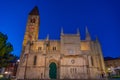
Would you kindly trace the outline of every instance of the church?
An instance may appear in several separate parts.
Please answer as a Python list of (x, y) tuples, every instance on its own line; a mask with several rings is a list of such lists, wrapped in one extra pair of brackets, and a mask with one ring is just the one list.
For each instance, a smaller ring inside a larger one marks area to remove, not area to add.
[(101, 75), (105, 74), (105, 68), (104, 63), (103, 56), (100, 44), (97, 38), (95, 39), (97, 40), (91, 40), (91, 38), (88, 30), (86, 27), (86, 35), (85, 40), (81, 40), (79, 30), (76, 31), (76, 34), (68, 34), (64, 33), (63, 29), (61, 29), (60, 38), (60, 40), (50, 40), (48, 35), (47, 37), (46, 35), (46, 39), (38, 39), (38, 35), (40, 26), (40, 19), (38, 7), (34, 7), (29, 14), (26, 26), (26, 31), (24, 37), (20, 59), (19, 67), (18, 67), (16, 79), (17, 78), (18, 80), (23, 79), (65, 79), (69, 80), (70, 79), (98, 79), (102, 76)]

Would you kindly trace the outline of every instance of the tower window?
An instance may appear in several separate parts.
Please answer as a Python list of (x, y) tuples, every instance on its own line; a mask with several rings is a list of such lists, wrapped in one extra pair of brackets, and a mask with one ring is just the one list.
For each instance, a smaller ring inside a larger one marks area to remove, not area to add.
[(34, 56), (34, 60), (33, 65), (36, 65), (37, 57), (38, 56)]
[(42, 47), (38, 47), (38, 51), (41, 51), (42, 49)]
[(56, 50), (56, 47), (53, 47), (53, 50)]
[(35, 18), (34, 18), (30, 20), (31, 23), (35, 23)]

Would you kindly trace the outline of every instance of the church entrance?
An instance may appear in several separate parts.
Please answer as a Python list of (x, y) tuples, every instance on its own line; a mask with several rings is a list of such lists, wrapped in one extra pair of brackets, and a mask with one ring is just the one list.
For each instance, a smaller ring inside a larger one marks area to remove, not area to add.
[(50, 79), (56, 79), (57, 77), (57, 68), (56, 63), (52, 62), (49, 66), (49, 75)]

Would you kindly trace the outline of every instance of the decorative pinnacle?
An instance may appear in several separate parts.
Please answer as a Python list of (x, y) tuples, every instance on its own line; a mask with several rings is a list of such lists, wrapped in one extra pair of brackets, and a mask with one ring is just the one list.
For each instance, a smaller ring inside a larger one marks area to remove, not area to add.
[(49, 38), (49, 34), (48, 33), (46, 39), (48, 42)]
[(63, 27), (61, 29), (61, 35), (63, 35), (64, 34)]
[(86, 34), (89, 34), (87, 25), (86, 28)]
[(86, 27), (86, 40), (91, 40), (89, 32), (87, 26)]

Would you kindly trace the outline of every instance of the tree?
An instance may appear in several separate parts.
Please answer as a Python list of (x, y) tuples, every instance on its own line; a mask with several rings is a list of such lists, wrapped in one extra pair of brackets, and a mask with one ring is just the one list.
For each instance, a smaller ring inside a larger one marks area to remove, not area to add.
[(4, 67), (8, 65), (6, 64), (10, 61), (9, 60), (13, 59), (10, 57), (10, 53), (13, 51), (13, 47), (11, 43), (7, 41), (8, 39), (7, 35), (4, 34), (0, 32), (0, 67)]

